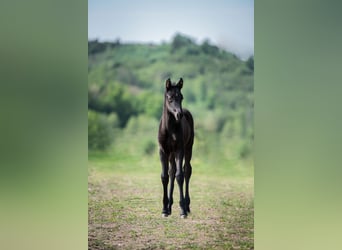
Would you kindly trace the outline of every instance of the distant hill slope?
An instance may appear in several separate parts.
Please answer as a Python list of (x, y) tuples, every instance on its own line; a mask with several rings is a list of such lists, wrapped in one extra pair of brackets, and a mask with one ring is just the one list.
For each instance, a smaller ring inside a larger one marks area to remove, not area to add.
[[(184, 90), (185, 98), (185, 103), (190, 103), (208, 109), (218, 109), (233, 110), (243, 109), (247, 105), (252, 105), (253, 100), (253, 84), (254, 68), (253, 57), (246, 62), (242, 61), (234, 55), (215, 46), (206, 41), (202, 44), (198, 45), (189, 38), (182, 35), (176, 35), (171, 43), (166, 43), (161, 45), (145, 44), (126, 44), (92, 41), (88, 41), (89, 65), (88, 74), (89, 96), (89, 108), (108, 113), (113, 111), (117, 112), (117, 108), (107, 102), (116, 102), (110, 97), (117, 97), (119, 91), (125, 92), (129, 95), (135, 96), (151, 91), (155, 96), (163, 92), (165, 80), (169, 77), (174, 81), (183, 76), (185, 86)], [(145, 111), (131, 107), (132, 115)], [(121, 90), (117, 89), (118, 85), (123, 86)]]
[(175, 82), (181, 77), (185, 80), (183, 89), (184, 99), (183, 106), (189, 108), (193, 113), (198, 133), (214, 133), (223, 138), (227, 136), (248, 140), (253, 138), (253, 93), (254, 61), (253, 56), (246, 61), (240, 60), (237, 56), (205, 41), (201, 44), (197, 44), (189, 37), (177, 34), (170, 43), (164, 43), (159, 45), (151, 44), (122, 44), (118, 41), (114, 42), (108, 42), (88, 41), (88, 109), (98, 113), (113, 114), (119, 127), (124, 128), (131, 117), (143, 115), (159, 120), (161, 113), (165, 80), (170, 77)]

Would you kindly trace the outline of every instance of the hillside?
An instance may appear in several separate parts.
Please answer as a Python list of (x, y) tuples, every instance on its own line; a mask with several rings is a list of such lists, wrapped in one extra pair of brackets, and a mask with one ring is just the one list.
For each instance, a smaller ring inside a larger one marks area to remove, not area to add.
[[(188, 37), (177, 33), (170, 43), (164, 43), (159, 45), (151, 44), (121, 44), (120, 41), (108, 42), (88, 41), (88, 118), (89, 142), (88, 146), (90, 150), (104, 150), (112, 155), (127, 154), (138, 155), (146, 157), (155, 157), (157, 150), (157, 142), (156, 137), (159, 120), (162, 110), (163, 96), (165, 80), (170, 77), (173, 82), (178, 81), (181, 76), (184, 80), (184, 86), (182, 90), (184, 97), (183, 106), (189, 109), (193, 114), (195, 121), (195, 142), (194, 155), (198, 155), (200, 163), (216, 161), (218, 165), (234, 165), (231, 170), (241, 171), (236, 166), (252, 157), (253, 125), (253, 91), (254, 61), (252, 57), (245, 62), (239, 59), (233, 54), (219, 48), (208, 41), (198, 44)], [(201, 158), (204, 152), (207, 158)], [(248, 165), (253, 164), (249, 161)]]

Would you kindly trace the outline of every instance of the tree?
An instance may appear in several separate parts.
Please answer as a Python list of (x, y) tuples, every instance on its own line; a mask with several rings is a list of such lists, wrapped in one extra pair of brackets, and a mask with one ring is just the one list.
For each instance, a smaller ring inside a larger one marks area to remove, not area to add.
[(247, 67), (254, 72), (254, 57), (253, 56), (249, 57), (249, 58), (246, 62)]
[(187, 47), (188, 46), (193, 45), (195, 44), (193, 40), (190, 38), (186, 36), (182, 35), (178, 33), (174, 38), (172, 42), (171, 47), (172, 52), (174, 52), (179, 49), (183, 47)]
[(88, 91), (88, 108), (94, 111), (109, 114), (114, 112), (118, 115), (120, 127), (124, 127), (126, 124), (130, 116), (135, 115), (138, 113), (136, 102), (137, 102), (136, 98), (128, 92), (126, 88), (118, 83), (114, 83), (107, 86), (100, 91), (94, 88), (90, 87)]
[(209, 40), (207, 39), (202, 43), (201, 47), (202, 51), (206, 54), (207, 54), (211, 55), (216, 56), (220, 54), (220, 51), (218, 47), (216, 46), (211, 45)]

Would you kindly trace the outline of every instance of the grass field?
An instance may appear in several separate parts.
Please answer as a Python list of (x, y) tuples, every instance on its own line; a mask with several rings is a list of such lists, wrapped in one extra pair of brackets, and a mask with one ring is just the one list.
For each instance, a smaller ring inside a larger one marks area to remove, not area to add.
[[(254, 184), (252, 176), (231, 176), (228, 171), (211, 171), (208, 165), (208, 173), (205, 172), (206, 166), (193, 160), (193, 173), (190, 184), (191, 206), (191, 214), (185, 219), (181, 219), (179, 215), (179, 194), (177, 184), (175, 187), (174, 196), (173, 215), (163, 219), (161, 214), (162, 204), (162, 187), (160, 179), (160, 168), (158, 158), (149, 157), (147, 158), (110, 156), (105, 154), (90, 154), (88, 170), (88, 239), (89, 249), (254, 249)], [(195, 167), (198, 163), (198, 171)]]

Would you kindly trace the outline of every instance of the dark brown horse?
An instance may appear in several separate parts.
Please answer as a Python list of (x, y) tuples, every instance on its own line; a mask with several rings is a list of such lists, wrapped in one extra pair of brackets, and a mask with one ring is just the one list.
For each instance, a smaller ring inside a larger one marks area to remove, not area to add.
[[(190, 210), (189, 182), (192, 172), (192, 167), (190, 163), (192, 155), (192, 148), (194, 140), (194, 124), (192, 114), (187, 110), (182, 108), (182, 101), (183, 97), (181, 91), (183, 85), (183, 81), (182, 77), (176, 85), (173, 86), (169, 78), (166, 82), (166, 87), (164, 97), (164, 102), (163, 111), (160, 123), (158, 136), (160, 160), (162, 166), (161, 179), (163, 186), (163, 204), (162, 215), (166, 217), (171, 214), (171, 209), (173, 202), (174, 179), (176, 178), (179, 189), (180, 197), (180, 216), (185, 219)], [(184, 197), (183, 188), (184, 178), (185, 180), (185, 195)], [(170, 180), (170, 188), (168, 194), (168, 188), (169, 178)], [(185, 162), (183, 168), (183, 157)]]

